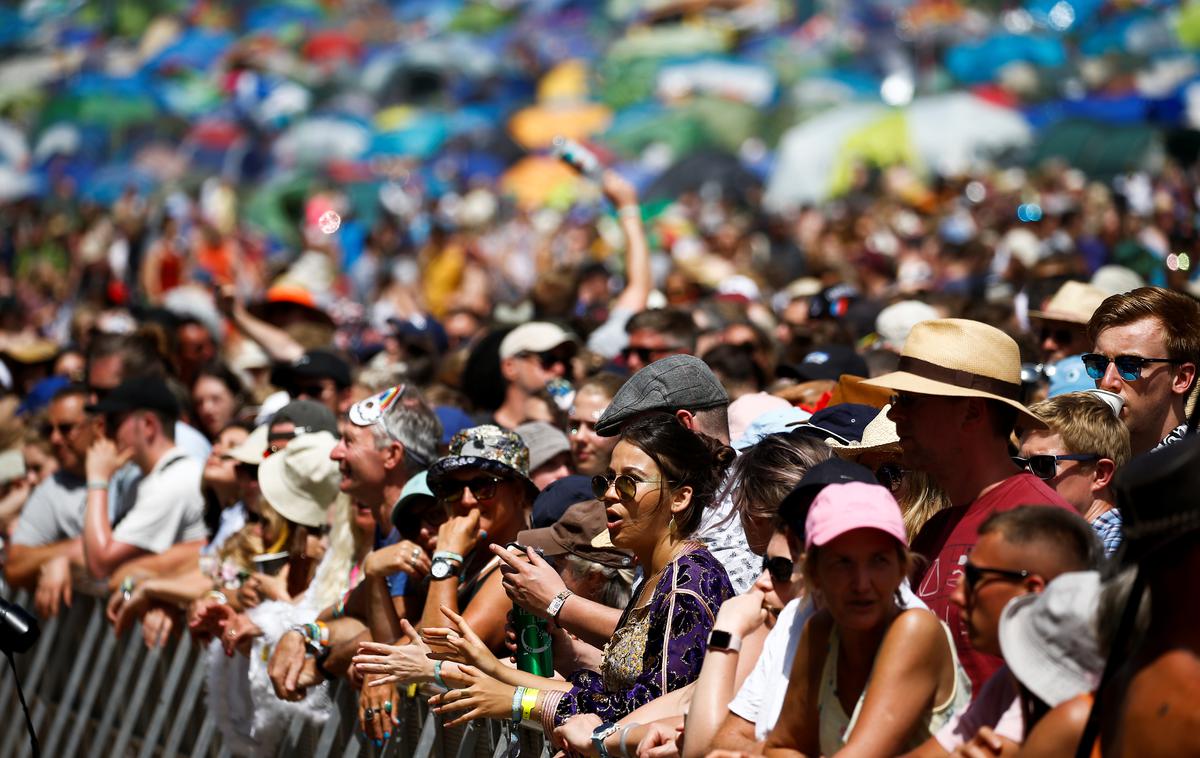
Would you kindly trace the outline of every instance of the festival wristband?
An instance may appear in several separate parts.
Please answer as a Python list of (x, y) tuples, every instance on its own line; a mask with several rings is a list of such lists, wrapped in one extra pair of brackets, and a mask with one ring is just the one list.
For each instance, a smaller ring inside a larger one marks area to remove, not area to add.
[(629, 758), (629, 753), (627, 743), (628, 734), (630, 730), (641, 725), (639, 722), (631, 722), (623, 727), (621, 730), (619, 740), (619, 747), (620, 753), (623, 758)]
[(534, 706), (536, 706), (540, 689), (527, 689), (522, 696), (521, 705), (521, 716), (522, 720), (530, 720)]
[(444, 681), (441, 675), (441, 671), (444, 661), (438, 660), (434, 662), (433, 670), (435, 682), (438, 686), (447, 691), (451, 689)]

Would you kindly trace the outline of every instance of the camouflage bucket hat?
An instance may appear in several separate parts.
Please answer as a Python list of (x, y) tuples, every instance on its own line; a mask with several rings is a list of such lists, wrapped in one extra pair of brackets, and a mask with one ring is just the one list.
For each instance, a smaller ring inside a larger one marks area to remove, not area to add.
[(532, 498), (539, 492), (529, 478), (529, 450), (517, 434), (493, 425), (482, 425), (463, 430), (455, 434), (449, 443), (449, 453), (431, 466), (428, 473), (429, 486), (435, 490), (448, 473), (461, 469), (476, 468), (498, 476), (516, 479), (526, 484)]

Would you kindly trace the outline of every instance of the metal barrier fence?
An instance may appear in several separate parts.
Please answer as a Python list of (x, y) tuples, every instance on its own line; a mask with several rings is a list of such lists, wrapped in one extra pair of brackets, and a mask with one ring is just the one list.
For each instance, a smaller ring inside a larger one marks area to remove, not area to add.
[[(29, 652), (17, 658), (16, 665), (43, 756), (67, 756), (161, 758), (180, 756), (233, 756), (208, 709), (205, 693), (206, 653), (185, 634), (161, 648), (147, 649), (138, 628), (118, 639), (104, 616), (104, 599), (77, 592), (73, 606), (43, 624), (40, 639)], [(424, 694), (400, 699), (401, 725), (381, 749), (363, 739), (357, 729), (356, 695), (347, 682), (338, 679), (331, 694), (335, 706), (326, 723), (316, 727), (301, 719), (293, 719), (272, 755), (290, 758), (305, 756), (448, 758), (501, 758), (509, 752), (509, 723), (479, 720), (457, 729), (444, 729), (440, 718), (429, 711)], [(31, 749), (11, 670), (0, 675), (0, 757), (28, 758)], [(521, 755), (531, 758), (548, 755), (540, 733), (522, 729), (518, 735)], [(27, 591), (0, 593), (28, 609), (32, 605)]]

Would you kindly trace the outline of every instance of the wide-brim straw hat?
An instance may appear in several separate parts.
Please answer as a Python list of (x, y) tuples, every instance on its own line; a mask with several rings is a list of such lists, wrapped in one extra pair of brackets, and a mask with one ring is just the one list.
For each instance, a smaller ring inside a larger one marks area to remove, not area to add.
[(861, 442), (852, 441), (848, 444), (844, 444), (832, 438), (826, 439), (826, 443), (842, 458), (857, 460), (859, 456), (868, 453), (901, 453), (902, 449), (895, 425), (888, 417), (891, 404), (884, 406), (873, 420), (865, 427)]
[(1107, 297), (1104, 291), (1092, 285), (1076, 281), (1066, 281), (1041, 310), (1031, 310), (1028, 315), (1032, 319), (1048, 320), (1086, 325), (1095, 311)]
[(994, 400), (1005, 404), (1020, 412), (1022, 428), (1042, 429), (1047, 426), (1021, 403), (1020, 353), (1017, 343), (1001, 330), (981, 322), (963, 319), (935, 319), (921, 322), (914, 326), (902, 350), (897, 371), (863, 382), (867, 385), (905, 392), (947, 397), (976, 397)]

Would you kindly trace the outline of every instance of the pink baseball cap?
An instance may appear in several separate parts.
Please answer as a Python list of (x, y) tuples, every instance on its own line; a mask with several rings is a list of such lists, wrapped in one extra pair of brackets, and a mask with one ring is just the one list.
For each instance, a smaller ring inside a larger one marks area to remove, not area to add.
[(895, 538), (907, 548), (908, 542), (900, 508), (888, 489), (880, 485), (857, 482), (826, 485), (815, 498), (808, 512), (805, 524), (806, 549), (827, 544), (836, 538), (852, 530), (866, 528), (879, 530)]

